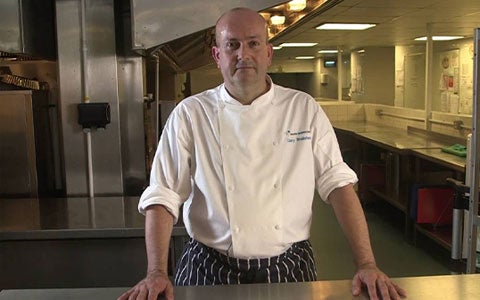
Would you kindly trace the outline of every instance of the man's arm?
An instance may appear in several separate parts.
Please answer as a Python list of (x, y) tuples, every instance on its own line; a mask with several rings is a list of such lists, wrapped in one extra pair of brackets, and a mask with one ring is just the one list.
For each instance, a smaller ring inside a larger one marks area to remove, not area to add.
[(357, 268), (357, 272), (353, 280), (352, 291), (354, 295), (360, 294), (362, 284), (366, 286), (371, 299), (380, 299), (377, 295), (377, 290), (381, 295), (383, 299), (399, 299), (406, 296), (405, 291), (392, 282), (386, 275), (377, 268), (370, 242), (367, 223), (358, 197), (350, 183), (349, 185), (336, 189), (330, 193), (328, 200), (332, 205), (339, 223), (349, 243), (352, 250)]
[(148, 265), (146, 277), (135, 286), (120, 296), (117, 300), (134, 299), (157, 299), (158, 295), (164, 293), (166, 300), (173, 300), (173, 287), (168, 277), (168, 256), (169, 246), (173, 225), (173, 216), (161, 205), (154, 205), (146, 209), (145, 235), (147, 258)]

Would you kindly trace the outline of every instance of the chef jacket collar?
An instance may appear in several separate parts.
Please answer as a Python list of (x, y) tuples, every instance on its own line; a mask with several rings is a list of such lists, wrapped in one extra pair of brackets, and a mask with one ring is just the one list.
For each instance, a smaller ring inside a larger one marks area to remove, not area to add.
[(230, 95), (225, 87), (225, 84), (222, 84), (220, 92), (220, 106), (226, 105), (231, 106), (241, 106), (246, 108), (249, 107), (258, 107), (269, 104), (274, 105), (274, 92), (273, 83), (270, 77), (267, 74), (266, 79), (269, 85), (269, 90), (265, 93), (257, 98), (249, 105), (244, 105)]

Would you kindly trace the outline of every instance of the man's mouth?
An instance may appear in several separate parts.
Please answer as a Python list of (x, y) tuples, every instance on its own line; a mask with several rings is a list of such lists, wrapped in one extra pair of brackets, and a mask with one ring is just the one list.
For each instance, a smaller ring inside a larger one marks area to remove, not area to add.
[(248, 63), (240, 63), (236, 65), (236, 70), (247, 69), (253, 69), (256, 67), (252, 64)]

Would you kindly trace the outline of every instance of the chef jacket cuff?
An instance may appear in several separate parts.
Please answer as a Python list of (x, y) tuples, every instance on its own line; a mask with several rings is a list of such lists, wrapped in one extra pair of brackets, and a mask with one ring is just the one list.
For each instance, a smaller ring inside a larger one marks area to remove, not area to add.
[(148, 186), (142, 194), (140, 198), (138, 206), (138, 210), (141, 214), (145, 215), (147, 208), (152, 205), (161, 205), (165, 207), (169, 213), (173, 216), (175, 225), (178, 221), (179, 213), (182, 202), (178, 194), (177, 194), (171, 190), (162, 187), (156, 186)]
[(318, 178), (316, 184), (318, 192), (320, 196), (325, 202), (329, 203), (328, 198), (329, 194), (334, 190), (341, 187), (345, 186), (349, 184), (355, 184), (358, 180), (356, 173), (355, 173), (346, 163), (342, 162), (332, 167)]

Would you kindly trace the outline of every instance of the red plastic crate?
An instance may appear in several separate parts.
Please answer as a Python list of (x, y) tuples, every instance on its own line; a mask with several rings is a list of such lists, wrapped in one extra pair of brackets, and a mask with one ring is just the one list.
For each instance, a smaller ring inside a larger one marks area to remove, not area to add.
[(454, 196), (454, 190), (450, 188), (419, 188), (417, 192), (417, 223), (429, 223), (437, 225), (441, 225), (452, 224)]

